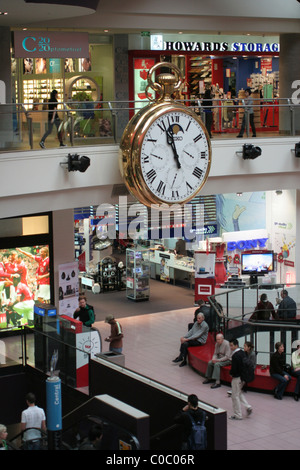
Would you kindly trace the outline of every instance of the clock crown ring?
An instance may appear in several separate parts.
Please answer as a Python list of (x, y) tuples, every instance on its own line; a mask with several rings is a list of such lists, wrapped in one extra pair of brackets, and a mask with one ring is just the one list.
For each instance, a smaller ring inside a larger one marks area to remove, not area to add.
[[(166, 100), (171, 99), (171, 95), (182, 87), (183, 80), (180, 69), (174, 64), (167, 62), (161, 62), (154, 65), (148, 72), (147, 79), (148, 85), (146, 89), (146, 93), (149, 99), (153, 101), (149, 96), (147, 92), (149, 88), (151, 88), (160, 95), (159, 100), (166, 99)], [(152, 82), (152, 75), (154, 71), (162, 67), (166, 67), (174, 70), (175, 74), (169, 73), (162, 73), (157, 76), (157, 82)]]

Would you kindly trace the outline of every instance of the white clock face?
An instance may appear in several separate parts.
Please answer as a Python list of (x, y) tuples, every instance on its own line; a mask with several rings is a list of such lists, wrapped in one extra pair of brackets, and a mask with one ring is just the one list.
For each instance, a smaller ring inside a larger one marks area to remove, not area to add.
[(160, 200), (169, 204), (189, 200), (202, 186), (207, 178), (210, 166), (210, 150), (205, 131), (199, 123), (191, 115), (179, 110), (166, 113), (152, 123), (145, 134), (141, 148), (140, 157), (142, 174), (145, 182), (150, 191)]

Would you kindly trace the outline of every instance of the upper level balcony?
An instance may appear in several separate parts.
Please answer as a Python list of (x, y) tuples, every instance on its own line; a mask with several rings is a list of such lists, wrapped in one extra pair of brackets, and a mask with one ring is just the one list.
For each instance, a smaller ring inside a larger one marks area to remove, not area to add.
[[(106, 102), (102, 101), (94, 102), (72, 102), (58, 104), (60, 121), (59, 131), (65, 144), (71, 147), (91, 146), (106, 144), (118, 144), (127, 123), (134, 113), (144, 106), (144, 102)], [(10, 152), (40, 149), (40, 142), (42, 137), (48, 129), (48, 112), (46, 103), (35, 103), (32, 108), (28, 108), (28, 104), (0, 105), (0, 152)], [(300, 105), (295, 103), (290, 99), (253, 99), (254, 105), (254, 121), (256, 137), (261, 138), (293, 137), (300, 134)], [(249, 117), (243, 100), (219, 99), (213, 101), (213, 106), (204, 108), (200, 100), (183, 102), (197, 113), (208, 127), (209, 114), (212, 118), (211, 130), (213, 139), (234, 139), (239, 135), (244, 115), (246, 119), (244, 138), (252, 138), (253, 134)], [(59, 144), (55, 127), (52, 132), (47, 138), (46, 148), (56, 148)]]
[[(61, 120), (59, 130), (63, 135), (64, 147), (60, 147), (55, 126), (45, 142), (45, 150), (39, 144), (47, 127), (48, 110), (37, 104), (37, 109), (26, 109), (24, 105), (0, 105), (0, 181), (0, 218), (40, 212), (47, 210), (58, 210), (99, 204), (103, 202), (117, 203), (116, 197), (124, 194), (124, 185), (119, 169), (118, 153), (120, 140), (126, 125), (131, 117), (142, 104), (138, 102), (94, 102), (94, 109), (85, 109), (84, 102), (60, 103), (59, 115)], [(247, 113), (244, 138), (236, 138), (239, 132), (244, 111), (243, 102), (235, 103), (222, 100), (213, 103), (212, 152), (212, 163), (208, 180), (200, 193), (204, 195), (211, 195), (232, 192), (260, 191), (290, 189), (299, 189), (300, 163), (298, 150), (300, 138), (300, 106), (287, 99), (262, 101), (257, 101), (254, 106), (256, 137), (252, 137), (252, 130)], [(69, 172), (60, 164), (66, 162), (68, 154), (88, 155), (92, 163), (85, 173)], [(243, 158), (243, 149), (245, 144), (261, 147), (261, 155), (254, 160)], [(206, 120), (206, 114), (199, 101), (188, 104)]]

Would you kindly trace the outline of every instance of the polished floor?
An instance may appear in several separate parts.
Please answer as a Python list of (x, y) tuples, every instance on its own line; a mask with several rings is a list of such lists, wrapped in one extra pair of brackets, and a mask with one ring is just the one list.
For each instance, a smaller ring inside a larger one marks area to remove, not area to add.
[[(200, 400), (221, 408), (227, 411), (227, 418), (232, 415), (232, 402), (227, 392), (231, 387), (223, 385), (219, 388), (211, 390), (210, 385), (203, 385), (203, 377), (188, 366), (181, 368), (172, 362), (178, 353), (179, 344), (179, 338), (186, 332), (187, 324), (193, 316), (194, 307), (182, 309), (122, 318), (121, 323), (124, 330), (124, 344), (125, 366), (130, 369), (152, 378), (187, 394), (193, 393), (197, 394)], [(275, 400), (272, 395), (248, 391), (246, 396), (253, 409), (252, 415), (247, 417), (244, 409), (244, 419), (240, 421), (232, 421), (228, 418), (228, 450), (300, 450), (300, 422), (299, 418), (300, 408), (300, 401), (296, 402), (291, 396), (284, 397), (282, 401)], [(108, 335), (110, 326), (103, 321), (98, 321), (96, 325), (100, 332), (103, 339)], [(108, 349), (105, 342), (103, 350)]]

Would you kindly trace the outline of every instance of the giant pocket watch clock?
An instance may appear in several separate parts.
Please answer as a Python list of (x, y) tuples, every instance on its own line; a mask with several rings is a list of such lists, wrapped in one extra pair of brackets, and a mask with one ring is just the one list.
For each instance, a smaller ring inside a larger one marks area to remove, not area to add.
[[(180, 71), (174, 64), (162, 62), (155, 65), (148, 71), (146, 94), (150, 103), (134, 115), (126, 127), (120, 143), (120, 170), (127, 188), (138, 201), (147, 206), (154, 204), (183, 204), (194, 198), (205, 184), (209, 174), (211, 163), (211, 145), (207, 131), (201, 119), (193, 111), (183, 104), (175, 101), (172, 96), (182, 86), (182, 79)], [(152, 75), (155, 70), (162, 67), (167, 67), (174, 70), (175, 74), (165, 73), (158, 75), (156, 83), (152, 81)], [(149, 93), (150, 88), (160, 96), (154, 101)]]

